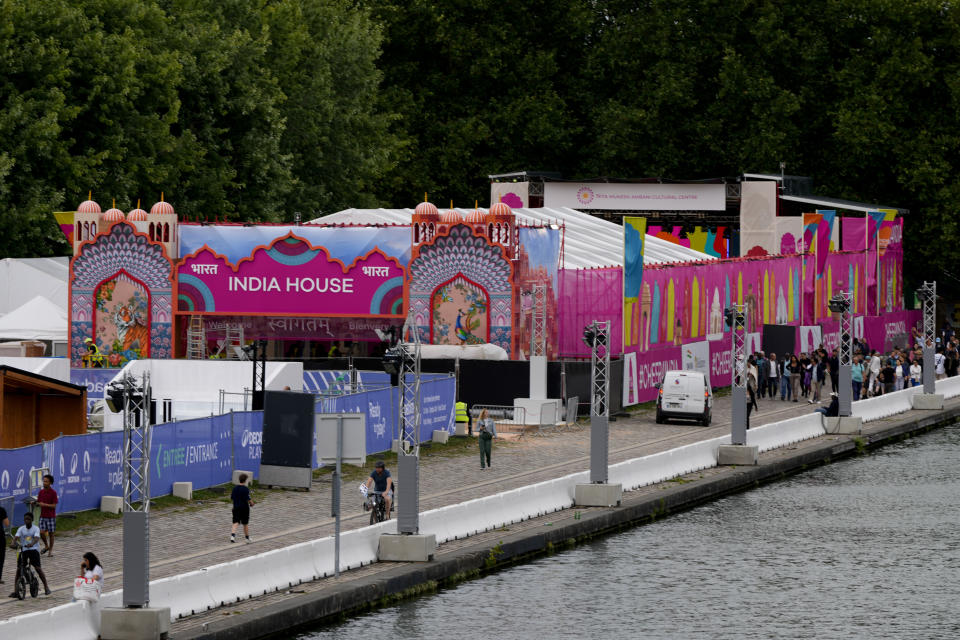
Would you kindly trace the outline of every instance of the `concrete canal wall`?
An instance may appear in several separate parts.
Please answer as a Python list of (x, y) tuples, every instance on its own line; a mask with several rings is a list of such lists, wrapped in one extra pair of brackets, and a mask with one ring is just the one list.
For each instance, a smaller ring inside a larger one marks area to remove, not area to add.
[[(179, 633), (174, 625), (174, 638), (255, 638), (367, 607), (380, 601), (459, 580), (535, 554), (546, 553), (559, 546), (643, 522), (803, 470), (909, 434), (952, 422), (960, 415), (960, 400), (948, 402), (944, 411), (912, 411), (897, 419), (888, 418), (910, 411), (912, 389), (853, 404), (855, 413), (864, 419), (864, 436), (826, 436), (820, 414), (810, 414), (749, 430), (748, 444), (757, 445), (763, 453), (758, 467), (717, 468), (717, 449), (731, 440), (727, 435), (610, 466), (611, 483), (622, 483), (626, 493), (621, 507), (583, 510), (582, 517), (573, 517), (575, 485), (588, 482), (588, 471), (421, 513), (421, 532), (436, 535), (438, 544), (467, 538), (469, 543), (428, 563), (398, 565), (368, 578), (353, 580), (279, 602), (258, 602), (244, 616), (229, 616)], [(263, 597), (333, 575), (333, 538), (329, 537), (151, 582), (151, 606), (169, 607), (174, 621), (251, 598)], [(51, 629), (59, 629), (58, 638), (96, 639), (99, 629), (97, 612), (86, 603), (73, 603), (0, 622), (0, 638), (15, 633), (41, 638)], [(395, 520), (344, 533), (341, 537), (341, 570), (354, 569), (376, 561), (379, 535), (395, 531)], [(960, 378), (938, 382), (938, 392), (949, 398), (960, 396)], [(101, 606), (120, 606), (121, 593), (114, 591), (103, 595)], [(692, 474), (700, 475), (677, 483), (665, 482)], [(549, 528), (536, 521), (550, 519)]]

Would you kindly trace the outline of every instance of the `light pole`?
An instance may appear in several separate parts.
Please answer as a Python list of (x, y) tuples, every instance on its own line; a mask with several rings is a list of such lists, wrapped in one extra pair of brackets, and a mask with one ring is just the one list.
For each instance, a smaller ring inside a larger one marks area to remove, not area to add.
[[(384, 354), (384, 367), (386, 372), (396, 377), (399, 394), (397, 453), (398, 457), (397, 512), (397, 534), (381, 535), (377, 557), (383, 561), (426, 561), (432, 558), (436, 549), (436, 538), (434, 534), (419, 534), (419, 466), (420, 424), (421, 344), (417, 325), (410, 313), (400, 335), (400, 341)], [(406, 412), (409, 405), (410, 415)]]
[(935, 394), (935, 343), (936, 339), (935, 320), (936, 296), (936, 282), (926, 282), (916, 291), (922, 305), (923, 342), (922, 349), (924, 366), (922, 372), (924, 394)]
[(123, 554), (122, 597), (122, 608), (104, 608), (101, 615), (100, 638), (109, 639), (130, 637), (130, 629), (136, 629), (136, 637), (151, 640), (165, 637), (169, 629), (170, 608), (149, 608), (149, 574), (150, 542), (149, 533), (151, 426), (150, 421), (151, 391), (149, 374), (144, 372), (139, 383), (129, 372), (107, 390), (107, 403), (111, 410), (123, 410), (123, 447), (122, 470), (123, 487), (122, 550)]
[(731, 332), (731, 444), (718, 446), (718, 465), (754, 465), (758, 464), (759, 447), (746, 445), (746, 431), (747, 421), (746, 388), (747, 384), (746, 357), (745, 311), (746, 305), (735, 304), (724, 310), (725, 321)]
[(620, 503), (622, 499), (622, 484), (608, 484), (609, 454), (609, 382), (610, 360), (609, 343), (610, 321), (594, 321), (584, 329), (583, 340), (591, 350), (591, 419), (589, 484), (578, 484), (575, 488), (575, 503), (579, 506), (612, 506)]
[(923, 379), (923, 393), (914, 394), (912, 398), (912, 405), (913, 409), (942, 410), (944, 395), (936, 393), (935, 376), (935, 363), (936, 355), (935, 346), (936, 282), (926, 282), (916, 291), (922, 305), (923, 339), (922, 349), (923, 359), (922, 375)]
[(731, 332), (732, 381), (731, 386), (732, 415), (731, 432), (731, 444), (736, 445), (746, 445), (747, 416), (746, 363), (745, 305), (735, 304), (724, 311), (725, 321)]
[(850, 311), (852, 303), (852, 294), (848, 291), (841, 291), (828, 301), (828, 307), (831, 312), (838, 315), (841, 337), (838, 358), (838, 416), (843, 417), (852, 416), (852, 315)]

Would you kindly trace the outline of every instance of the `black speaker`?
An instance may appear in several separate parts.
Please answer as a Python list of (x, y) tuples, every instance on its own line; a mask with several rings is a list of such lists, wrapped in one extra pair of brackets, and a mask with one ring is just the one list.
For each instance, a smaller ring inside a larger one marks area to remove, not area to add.
[(264, 409), (264, 391), (260, 390), (254, 390), (252, 393), (252, 410), (256, 411)]
[(776, 325), (766, 324), (763, 326), (762, 343), (762, 349), (767, 356), (772, 352), (776, 354), (779, 359), (788, 354), (796, 354), (796, 339), (797, 327), (786, 325)]
[(264, 411), (261, 458), (261, 465), (270, 465), (284, 467), (301, 467), (312, 468), (314, 421), (314, 396), (306, 393), (283, 391), (266, 391), (264, 395)]

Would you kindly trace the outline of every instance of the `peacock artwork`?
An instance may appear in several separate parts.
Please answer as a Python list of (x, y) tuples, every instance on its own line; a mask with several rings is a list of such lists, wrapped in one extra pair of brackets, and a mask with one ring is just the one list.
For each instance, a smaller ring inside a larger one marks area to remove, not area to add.
[(482, 344), (488, 341), (489, 329), (487, 296), (481, 288), (460, 275), (438, 288), (432, 297), (433, 343), (457, 345)]

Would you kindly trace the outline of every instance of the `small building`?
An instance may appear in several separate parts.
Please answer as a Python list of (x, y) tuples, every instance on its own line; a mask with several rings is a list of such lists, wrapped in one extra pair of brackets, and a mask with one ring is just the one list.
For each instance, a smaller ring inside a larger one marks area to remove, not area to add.
[(5, 365), (0, 365), (0, 448), (14, 448), (32, 445), (44, 440), (51, 440), (61, 435), (74, 435), (87, 433), (86, 412), (86, 387), (72, 384)]

